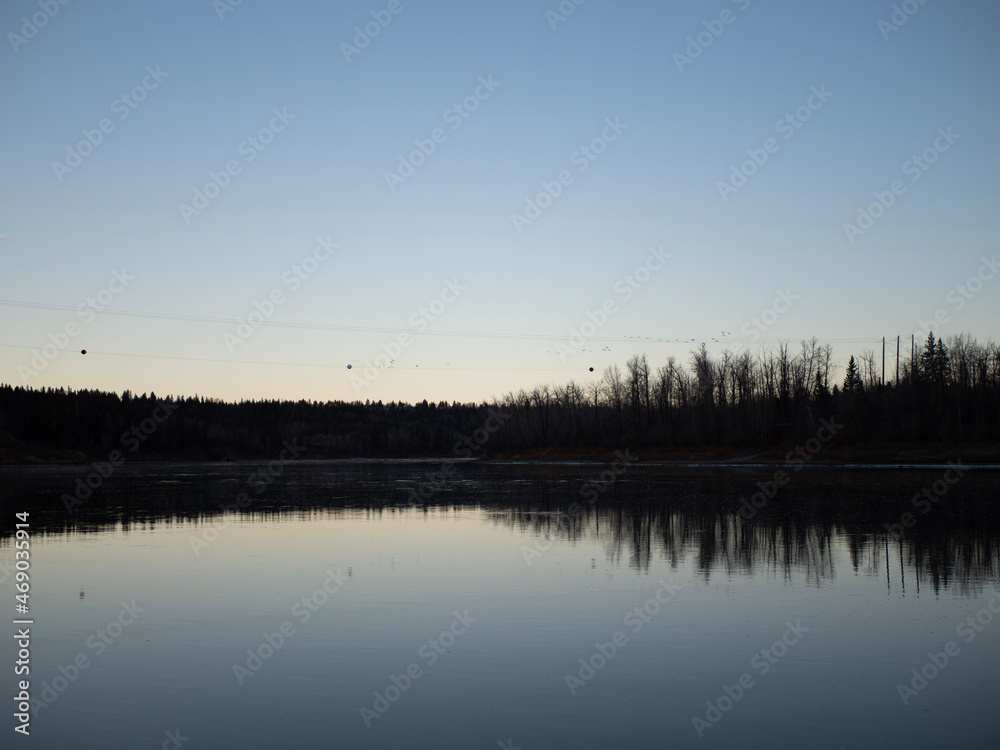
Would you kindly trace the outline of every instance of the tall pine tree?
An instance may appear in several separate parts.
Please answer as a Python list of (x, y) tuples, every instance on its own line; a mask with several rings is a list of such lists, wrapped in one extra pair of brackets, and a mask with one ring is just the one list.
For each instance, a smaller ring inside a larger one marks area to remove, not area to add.
[(859, 369), (852, 354), (848, 364), (843, 385), (843, 390), (845, 393), (856, 392), (864, 392), (863, 384), (859, 373)]

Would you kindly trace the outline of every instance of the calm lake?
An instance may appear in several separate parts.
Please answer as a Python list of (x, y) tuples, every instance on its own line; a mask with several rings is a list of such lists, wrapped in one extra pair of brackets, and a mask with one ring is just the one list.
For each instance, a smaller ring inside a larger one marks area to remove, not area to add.
[(996, 469), (810, 467), (775, 477), (776, 467), (460, 463), (444, 478), (440, 462), (288, 462), (129, 464), (84, 490), (91, 467), (1, 467), (0, 603), (9, 628), (15, 632), (13, 513), (31, 513), (30, 647), (31, 739), (13, 736), (17, 645), (9, 635), (0, 646), (6, 714), (3, 747), (60, 748), (482, 748), (989, 748), (1000, 738), (1000, 474)]

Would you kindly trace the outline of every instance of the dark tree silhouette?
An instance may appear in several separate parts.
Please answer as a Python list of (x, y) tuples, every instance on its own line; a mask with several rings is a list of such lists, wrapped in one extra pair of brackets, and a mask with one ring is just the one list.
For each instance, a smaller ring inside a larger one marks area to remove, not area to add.
[(843, 386), (843, 392), (847, 393), (851, 393), (863, 391), (864, 387), (862, 383), (858, 368), (852, 355), (848, 363)]
[(546, 385), (510, 393), (483, 404), (277, 401), (226, 402), (197, 397), (161, 399), (173, 414), (159, 423), (153, 419), (161, 401), (155, 395), (0, 386), (0, 462), (105, 460), (112, 450), (125, 451), (125, 458), (275, 458), (286, 440), (296, 439), (310, 457), (367, 457), (515, 455), (531, 456), (556, 449), (573, 455), (627, 448), (663, 450), (720, 447), (744, 449), (796, 444), (815, 436), (821, 417), (835, 415), (846, 425), (837, 438), (838, 444), (1000, 443), (1000, 349), (991, 341), (981, 345), (967, 334), (950, 337), (946, 343), (930, 334), (922, 351), (902, 365), (899, 382), (878, 383), (870, 355), (862, 355), (863, 372), (852, 355), (847, 364), (842, 390), (829, 391), (833, 350), (814, 339), (803, 343), (795, 356), (787, 343), (755, 353), (726, 351), (714, 359), (704, 346), (693, 352), (689, 370), (672, 358), (654, 370), (644, 354), (629, 358), (624, 371), (615, 364), (585, 384)]

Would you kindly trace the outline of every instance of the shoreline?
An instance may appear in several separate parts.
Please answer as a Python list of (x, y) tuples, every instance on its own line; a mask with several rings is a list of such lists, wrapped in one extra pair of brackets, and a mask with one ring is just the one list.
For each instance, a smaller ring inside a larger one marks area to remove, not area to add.
[[(786, 467), (795, 456), (796, 445), (738, 449), (718, 447), (691, 448), (597, 449), (581, 450), (554, 448), (512, 452), (486, 452), (479, 457), (457, 458), (453, 455), (395, 456), (344, 456), (316, 455), (306, 451), (296, 462), (330, 462), (471, 463), (489, 465), (515, 464), (522, 465), (601, 465), (634, 460), (644, 465), (688, 467)], [(947, 466), (948, 462), (959, 462), (971, 467), (1000, 468), (1000, 443), (950, 444), (905, 444), (826, 446), (802, 465), (825, 468), (930, 468)], [(0, 468), (55, 466), (84, 466), (108, 460), (106, 456), (90, 456), (74, 451), (39, 451), (43, 456), (30, 452), (0, 456)], [(131, 464), (156, 464), (171, 463), (212, 464), (266, 462), (274, 459), (272, 455), (222, 456), (144, 455), (125, 462)]]

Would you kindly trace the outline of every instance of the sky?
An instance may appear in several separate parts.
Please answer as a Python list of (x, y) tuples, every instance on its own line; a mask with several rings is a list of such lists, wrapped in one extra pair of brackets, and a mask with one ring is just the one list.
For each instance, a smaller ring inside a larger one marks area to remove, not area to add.
[(896, 337), (958, 334), (1000, 341), (997, 253), (1000, 150), (1000, 4), (986, 0), (814, 3), (748, 0), (673, 3), (597, 0), (475, 2), (192, 0), (176, 3), (57, 0), (7, 0), (0, 8), (0, 383), (236, 399), (479, 401), (543, 383), (593, 382), (605, 367), (645, 352), (655, 368), (672, 356), (685, 363), (703, 340), (711, 352), (812, 338), (833, 344), (839, 374), (850, 356), (889, 340), (886, 373), (893, 373)]

